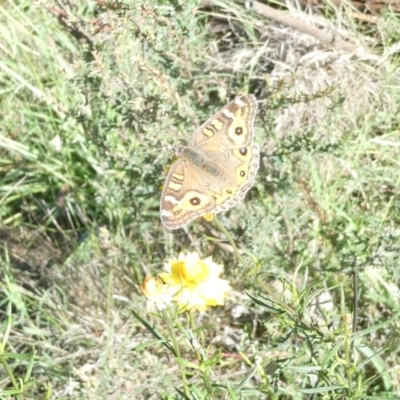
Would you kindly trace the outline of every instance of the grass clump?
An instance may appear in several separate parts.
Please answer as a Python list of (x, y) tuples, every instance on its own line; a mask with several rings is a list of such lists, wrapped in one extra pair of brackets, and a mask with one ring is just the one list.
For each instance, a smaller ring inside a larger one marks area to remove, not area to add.
[[(1, 98), (0, 151), (0, 307), (1, 313), (0, 398), (164, 399), (181, 398), (334, 399), (397, 398), (400, 357), (398, 350), (399, 308), (399, 216), (398, 131), (400, 70), (395, 38), (399, 29), (396, 13), (387, 13), (366, 28), (349, 13), (331, 9), (325, 18), (297, 10), (304, 23), (336, 27), (342, 38), (358, 44), (352, 53), (322, 44), (316, 39), (245, 10), (242, 5), (183, 2), (88, 3), (48, 2), (8, 2), (1, 5), (0, 41), (3, 55), (0, 65)], [(171, 147), (187, 142), (198, 126), (237, 94), (253, 93), (260, 102), (255, 127), (262, 160), (254, 187), (241, 202), (215, 222), (197, 221), (174, 233), (166, 232), (159, 219), (160, 190), (174, 152)], [(203, 260), (210, 256), (223, 270), (232, 289), (222, 307), (213, 307), (202, 313), (168, 307), (149, 312), (139, 287), (146, 277), (162, 272), (164, 262), (195, 250)]]

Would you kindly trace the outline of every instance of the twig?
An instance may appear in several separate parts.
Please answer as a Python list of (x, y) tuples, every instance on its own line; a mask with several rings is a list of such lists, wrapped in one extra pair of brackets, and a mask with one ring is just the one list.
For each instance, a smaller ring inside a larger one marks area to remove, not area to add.
[(323, 42), (344, 50), (350, 52), (354, 52), (358, 50), (357, 46), (354, 43), (348, 42), (333, 34), (326, 32), (308, 24), (284, 12), (272, 8), (257, 1), (247, 1), (246, 6), (247, 8), (284, 25), (311, 36)]

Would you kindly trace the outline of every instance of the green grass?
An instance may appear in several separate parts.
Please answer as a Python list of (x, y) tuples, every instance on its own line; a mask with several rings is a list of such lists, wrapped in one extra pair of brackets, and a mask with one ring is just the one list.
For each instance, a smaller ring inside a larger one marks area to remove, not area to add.
[[(241, 4), (199, 9), (196, 2), (16, 2), (10, 1), (0, 4), (0, 224), (0, 398), (37, 399), (181, 399), (311, 399), (398, 399), (399, 381), (400, 271), (400, 188), (399, 159), (400, 69), (398, 53), (399, 27), (398, 15), (386, 12), (377, 24), (358, 23), (348, 14), (331, 11), (323, 23), (355, 41), (360, 51), (351, 55), (320, 46), (316, 40), (245, 11)], [(214, 222), (194, 221), (187, 228), (171, 233), (163, 229), (159, 217), (160, 188), (175, 152), (172, 147), (186, 142), (201, 123), (239, 93), (254, 93), (259, 101), (255, 138), (261, 149), (261, 165), (254, 188), (233, 209), (219, 217), (245, 259), (241, 263), (227, 239)], [(195, 251), (225, 265), (225, 275), (234, 289), (225, 307), (214, 308), (201, 315), (171, 317), (149, 314), (139, 288), (145, 276), (159, 273), (168, 259), (182, 252)]]

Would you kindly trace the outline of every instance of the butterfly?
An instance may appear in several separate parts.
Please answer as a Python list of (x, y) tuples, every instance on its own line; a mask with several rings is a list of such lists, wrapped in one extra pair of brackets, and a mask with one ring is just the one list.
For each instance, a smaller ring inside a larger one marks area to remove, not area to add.
[(177, 153), (178, 157), (176, 162), (170, 168), (161, 196), (160, 215), (163, 225), (168, 229), (178, 229), (197, 217), (212, 213), (217, 213), (227, 210), (232, 207), (245, 196), (246, 192), (252, 187), (259, 165), (259, 147), (254, 141), (254, 121), (257, 109), (257, 99), (252, 95), (245, 95), (236, 98), (212, 116), (198, 128), (186, 146), (179, 147)]

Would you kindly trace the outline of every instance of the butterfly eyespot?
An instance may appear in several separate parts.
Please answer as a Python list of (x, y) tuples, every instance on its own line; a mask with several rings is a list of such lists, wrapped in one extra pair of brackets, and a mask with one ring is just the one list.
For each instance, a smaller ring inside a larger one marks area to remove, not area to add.
[(247, 148), (243, 148), (239, 149), (240, 154), (244, 156), (247, 155)]
[(240, 175), (241, 177), (245, 177), (246, 175), (245, 171), (241, 170), (243, 171), (240, 171)]
[(198, 197), (195, 197), (190, 199), (190, 203), (195, 206), (199, 205), (201, 201), (200, 200)]
[(231, 190), (227, 190), (226, 193), (228, 194), (232, 194), (232, 191)]
[(241, 135), (243, 132), (243, 128), (239, 127), (238, 126), (235, 130), (235, 134), (237, 135)]

